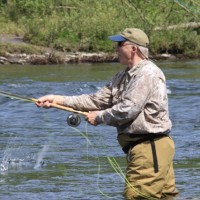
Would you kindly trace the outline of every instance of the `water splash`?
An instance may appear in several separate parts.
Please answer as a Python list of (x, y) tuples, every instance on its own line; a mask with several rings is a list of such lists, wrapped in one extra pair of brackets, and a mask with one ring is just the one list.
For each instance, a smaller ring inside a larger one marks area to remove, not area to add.
[(49, 147), (48, 145), (44, 145), (42, 149), (38, 154), (38, 157), (35, 165), (34, 168), (35, 169), (41, 168), (41, 167), (44, 163), (43, 159), (45, 154), (46, 154), (47, 151)]
[(0, 171), (3, 172), (8, 170), (8, 167), (7, 163), (2, 162), (0, 166)]
[(10, 158), (12, 153), (9, 147), (9, 144), (8, 144), (5, 151), (4, 150), (4, 154), (0, 167), (0, 171), (3, 172), (8, 170), (9, 165), (8, 161)]
[(14, 137), (9, 140), (5, 149), (3, 153), (2, 159), (0, 165), (0, 174), (1, 172), (3, 173), (9, 171), (10, 169), (13, 170), (17, 170), (26, 168), (31, 169), (29, 168), (35, 169), (39, 168), (44, 165), (43, 157), (48, 148), (47, 149), (47, 145), (44, 146), (41, 151), (38, 155), (36, 159), (34, 154), (32, 155), (27, 155), (27, 151), (22, 148), (22, 146), (14, 144), (17, 137)]

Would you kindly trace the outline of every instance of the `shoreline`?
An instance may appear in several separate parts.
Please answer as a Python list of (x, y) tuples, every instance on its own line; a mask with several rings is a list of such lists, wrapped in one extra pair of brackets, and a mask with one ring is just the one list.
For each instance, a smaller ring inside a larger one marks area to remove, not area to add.
[(26, 64), (33, 65), (39, 65), (56, 64), (77, 63), (92, 63), (111, 62), (115, 62), (117, 61), (117, 57), (115, 54), (99, 52), (100, 53), (87, 53), (85, 52), (67, 53), (55, 51), (57, 52), (53, 53), (46, 52), (43, 54), (36, 54), (18, 53), (14, 53), (12, 54), (7, 52), (3, 55), (5, 56), (0, 56), (0, 64), (2, 65), (17, 64), (22, 65)]
[[(80, 63), (101, 63), (118, 62), (117, 54), (115, 53), (96, 52), (91, 53), (83, 52), (64, 52), (53, 49), (46, 47), (41, 47), (29, 44), (23, 41), (23, 37), (4, 36), (0, 35), (0, 45), (10, 45), (11, 52), (5, 47), (1, 48), (0, 57), (0, 65), (10, 65), (14, 64), (21, 65), (36, 65), (59, 64), (65, 64), (69, 63), (73, 64)], [(150, 55), (150, 59), (157, 61), (162, 60), (171, 60), (175, 61), (179, 60), (198, 59), (197, 57), (191, 57), (180, 54), (176, 55), (166, 53), (162, 53), (164, 54)], [(31, 52), (27, 52), (25, 47), (29, 47), (33, 49), (35, 48), (37, 49), (35, 53)]]
[[(118, 62), (118, 59), (116, 54), (112, 53), (105, 53), (103, 52), (95, 53), (78, 52), (74, 53), (65, 53), (61, 52), (51, 53), (47, 52), (43, 54), (38, 54), (16, 53), (10, 53), (6, 52), (5, 51), (4, 56), (0, 56), (0, 65), (10, 65), (14, 64), (23, 65), (38, 65), (59, 64), (64, 64), (71, 63), (69, 64), (86, 63), (101, 63)], [(162, 54), (158, 55), (150, 56), (150, 59), (157, 61), (164, 60), (178, 61), (178, 60), (199, 59), (182, 55)]]

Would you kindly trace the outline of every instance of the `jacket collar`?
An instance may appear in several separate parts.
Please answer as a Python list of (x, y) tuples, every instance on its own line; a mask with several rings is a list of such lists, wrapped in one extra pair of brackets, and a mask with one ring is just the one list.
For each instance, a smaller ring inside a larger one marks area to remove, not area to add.
[(127, 70), (126, 70), (130, 77), (131, 77), (135, 74), (137, 73), (138, 69), (145, 65), (146, 61), (147, 62), (149, 61), (146, 59), (142, 60), (138, 63), (138, 64), (133, 66), (131, 69)]

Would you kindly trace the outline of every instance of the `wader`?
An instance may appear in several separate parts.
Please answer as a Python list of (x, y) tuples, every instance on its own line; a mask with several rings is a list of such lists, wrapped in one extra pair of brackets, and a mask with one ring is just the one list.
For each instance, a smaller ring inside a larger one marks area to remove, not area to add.
[[(124, 193), (124, 195), (127, 200), (144, 199), (151, 197), (155, 199), (161, 199), (166, 197), (171, 199), (178, 194), (178, 192), (175, 187), (175, 181), (173, 167), (173, 161), (175, 149), (173, 140), (167, 135), (161, 134), (149, 134), (142, 138), (133, 139), (127, 143), (123, 148), (124, 151), (127, 155), (127, 161), (128, 165), (127, 168), (126, 183)], [(120, 139), (118, 137), (119, 142), (123, 143)]]

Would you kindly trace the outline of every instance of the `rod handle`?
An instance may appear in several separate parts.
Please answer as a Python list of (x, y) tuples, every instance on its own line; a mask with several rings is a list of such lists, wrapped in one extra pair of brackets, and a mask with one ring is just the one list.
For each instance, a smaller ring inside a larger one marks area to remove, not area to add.
[[(53, 103), (51, 103), (50, 106), (55, 108), (67, 111), (80, 114), (85, 116), (89, 113), (86, 112), (82, 112), (82, 111), (75, 110), (72, 108), (68, 107)], [(39, 99), (32, 98), (32, 101), (36, 103), (38, 100)]]

